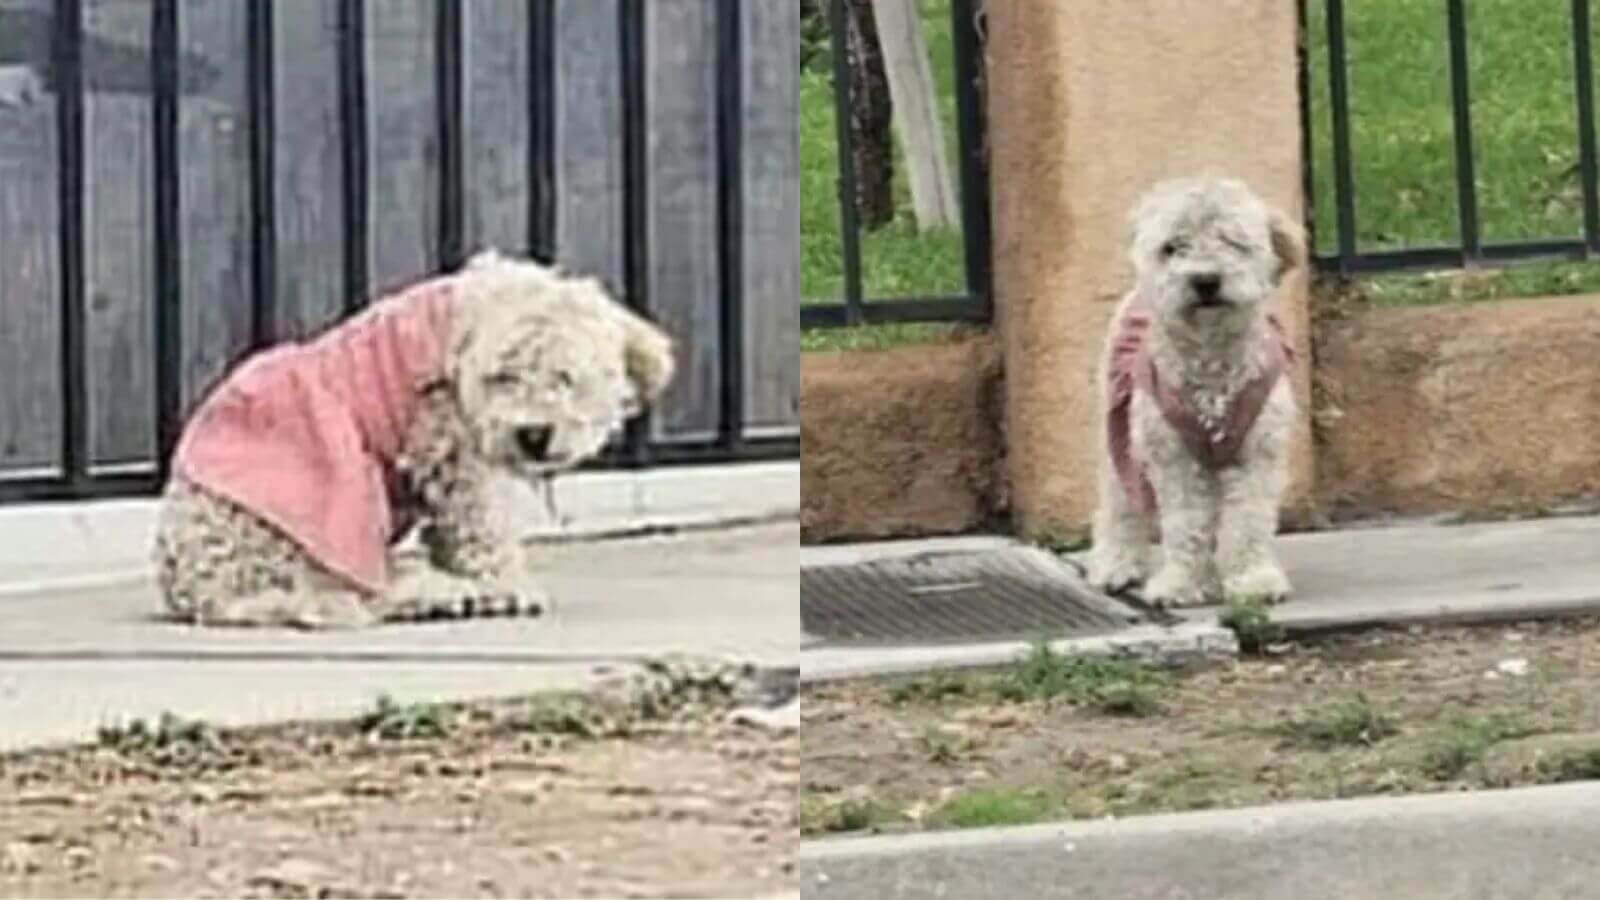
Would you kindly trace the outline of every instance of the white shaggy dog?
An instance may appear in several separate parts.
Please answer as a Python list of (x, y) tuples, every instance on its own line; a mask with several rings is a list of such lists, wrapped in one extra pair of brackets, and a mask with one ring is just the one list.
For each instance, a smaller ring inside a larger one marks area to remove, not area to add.
[[(500, 497), (507, 475), (540, 482), (595, 455), (622, 424), (660, 394), (673, 372), (672, 344), (666, 334), (611, 299), (598, 282), (489, 252), (475, 257), (460, 273), (429, 279), (373, 306), (311, 340), (272, 348), (248, 359), (218, 384), (191, 417), (179, 442), (159, 521), (155, 557), (165, 606), (177, 618), (202, 624), (352, 627), (388, 620), (540, 612), (548, 599), (533, 583)], [(416, 525), (426, 558), (397, 555), (392, 544)]]
[(1093, 585), (1114, 593), (1142, 584), (1142, 598), (1158, 606), (1191, 606), (1230, 596), (1282, 601), (1292, 586), (1272, 551), (1295, 405), (1287, 370), (1293, 354), (1267, 305), (1286, 272), (1303, 262), (1301, 230), (1280, 212), (1268, 208), (1245, 184), (1234, 180), (1184, 178), (1156, 185), (1134, 209), (1131, 254), (1137, 282), (1115, 311), (1100, 374), (1102, 460), (1088, 576)]

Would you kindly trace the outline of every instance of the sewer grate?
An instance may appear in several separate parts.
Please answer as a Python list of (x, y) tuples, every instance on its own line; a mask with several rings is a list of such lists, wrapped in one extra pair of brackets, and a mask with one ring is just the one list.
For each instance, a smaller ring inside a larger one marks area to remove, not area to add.
[(873, 560), (851, 564), (803, 567), (801, 573), (801, 625), (809, 640), (821, 645), (880, 645), (1028, 639), (1044, 634), (1056, 638), (1112, 633), (1145, 620), (1139, 612), (1087, 588), (1073, 568), (1038, 548), (1017, 547), (998, 550), (933, 553)]

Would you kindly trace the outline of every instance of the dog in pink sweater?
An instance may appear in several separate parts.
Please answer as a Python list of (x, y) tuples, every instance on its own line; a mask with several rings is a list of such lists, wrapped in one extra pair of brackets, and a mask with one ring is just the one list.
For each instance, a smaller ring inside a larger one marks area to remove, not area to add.
[(1280, 212), (1268, 208), (1247, 186), (1234, 180), (1192, 179), (1165, 182), (1152, 189), (1134, 211), (1131, 255), (1137, 282), (1114, 312), (1101, 371), (1102, 415), (1097, 424), (1102, 455), (1099, 501), (1087, 571), (1092, 584), (1112, 592), (1139, 586), (1145, 599), (1159, 606), (1191, 606), (1229, 596), (1278, 601), (1290, 594), (1290, 584), (1272, 549), (1281, 497), (1287, 481), (1287, 454), (1296, 401), (1287, 374), (1295, 355), (1269, 301), (1286, 273), (1303, 261), (1301, 229)]
[[(427, 280), (373, 305), (310, 340), (272, 347), (246, 360), (217, 384), (190, 417), (176, 449), (157, 532), (156, 562), (167, 611), (198, 624), (354, 627), (381, 621), (542, 612), (549, 599), (533, 580), (502, 501), (506, 477), (542, 481), (595, 455), (623, 424), (660, 394), (674, 373), (673, 346), (667, 335), (610, 298), (598, 282), (489, 252), (473, 259), (460, 273)], [(414, 528), (426, 553), (420, 558), (395, 553), (395, 542)]]

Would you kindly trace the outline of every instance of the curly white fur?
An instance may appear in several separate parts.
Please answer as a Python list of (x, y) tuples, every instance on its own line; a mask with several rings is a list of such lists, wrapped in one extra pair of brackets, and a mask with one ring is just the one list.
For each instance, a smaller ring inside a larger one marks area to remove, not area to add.
[[(204, 624), (354, 627), (389, 620), (541, 611), (549, 600), (531, 580), (521, 544), (510, 528), (496, 483), (505, 475), (542, 481), (595, 455), (620, 426), (658, 396), (674, 374), (673, 345), (665, 333), (609, 298), (597, 280), (564, 276), (555, 270), (489, 252), (476, 256), (459, 275), (443, 379), (428, 387), (397, 464), (407, 495), (396, 499), (402, 519), (417, 522), (424, 558), (391, 552), (391, 583), (377, 597), (327, 572), (285, 535), (249, 511), (176, 476), (165, 493), (154, 554), (167, 611), (181, 619)], [(532, 428), (546, 436), (537, 454), (529, 452), (525, 435)]]
[[(1280, 497), (1286, 485), (1288, 443), (1296, 405), (1287, 376), (1278, 381), (1245, 438), (1235, 464), (1211, 471), (1196, 460), (1153, 398), (1143, 391), (1134, 392), (1130, 417), (1132, 454), (1143, 466), (1156, 496), (1159, 521), (1150, 521), (1132, 505), (1114, 469), (1103, 432), (1099, 492), (1088, 571), (1090, 582), (1105, 590), (1120, 591), (1142, 583), (1144, 599), (1161, 606), (1199, 605), (1226, 596), (1254, 597), (1273, 602), (1286, 598), (1292, 587), (1273, 551)], [(1285, 273), (1303, 260), (1301, 230), (1280, 212), (1270, 209), (1240, 181), (1219, 179), (1183, 179), (1158, 184), (1133, 211), (1131, 253), (1138, 282), (1113, 315), (1114, 324), (1140, 295), (1152, 305), (1149, 351), (1157, 368), (1206, 426), (1214, 424), (1243, 385), (1259, 373), (1260, 354), (1255, 352), (1266, 331), (1269, 299)], [(1219, 305), (1197, 306), (1196, 276), (1220, 278)], [(1110, 366), (1100, 368), (1102, 403)]]

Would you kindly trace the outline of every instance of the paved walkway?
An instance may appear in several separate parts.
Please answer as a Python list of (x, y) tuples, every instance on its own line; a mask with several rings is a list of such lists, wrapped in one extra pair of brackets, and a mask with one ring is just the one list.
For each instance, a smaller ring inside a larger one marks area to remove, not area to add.
[(285, 630), (196, 629), (155, 620), (157, 599), (151, 583), (0, 597), (0, 749), (85, 738), (105, 721), (170, 711), (223, 724), (246, 724), (292, 717), (337, 716), (368, 708), (380, 691), (402, 699), (459, 699), (583, 685), (603, 669), (637, 658), (674, 652), (734, 656), (776, 666), (796, 666), (798, 649), (798, 527), (784, 524), (732, 530), (549, 547), (546, 583), (559, 604), (555, 614), (535, 619), (397, 625), (359, 632), (307, 633)]
[[(1273, 617), (1293, 630), (1307, 631), (1384, 624), (1486, 621), (1542, 615), (1600, 613), (1600, 517), (1563, 517), (1521, 522), (1377, 527), (1285, 536), (1280, 539), (1280, 552), (1297, 590), (1293, 599), (1273, 610)], [(1015, 656), (1025, 644), (974, 642), (962, 645), (879, 647), (808, 647), (801, 654), (806, 679), (874, 674), (963, 665), (993, 665)], [(1106, 638), (1087, 638), (1061, 642), (1064, 650), (1095, 651), (1108, 645), (1131, 646), (1162, 655), (1213, 653), (1227, 637), (1216, 625), (1217, 607), (1181, 611), (1188, 624), (1173, 628), (1145, 626)], [(801, 565), (841, 564), (892, 555), (993, 549), (1015, 542), (999, 536), (802, 548)]]

